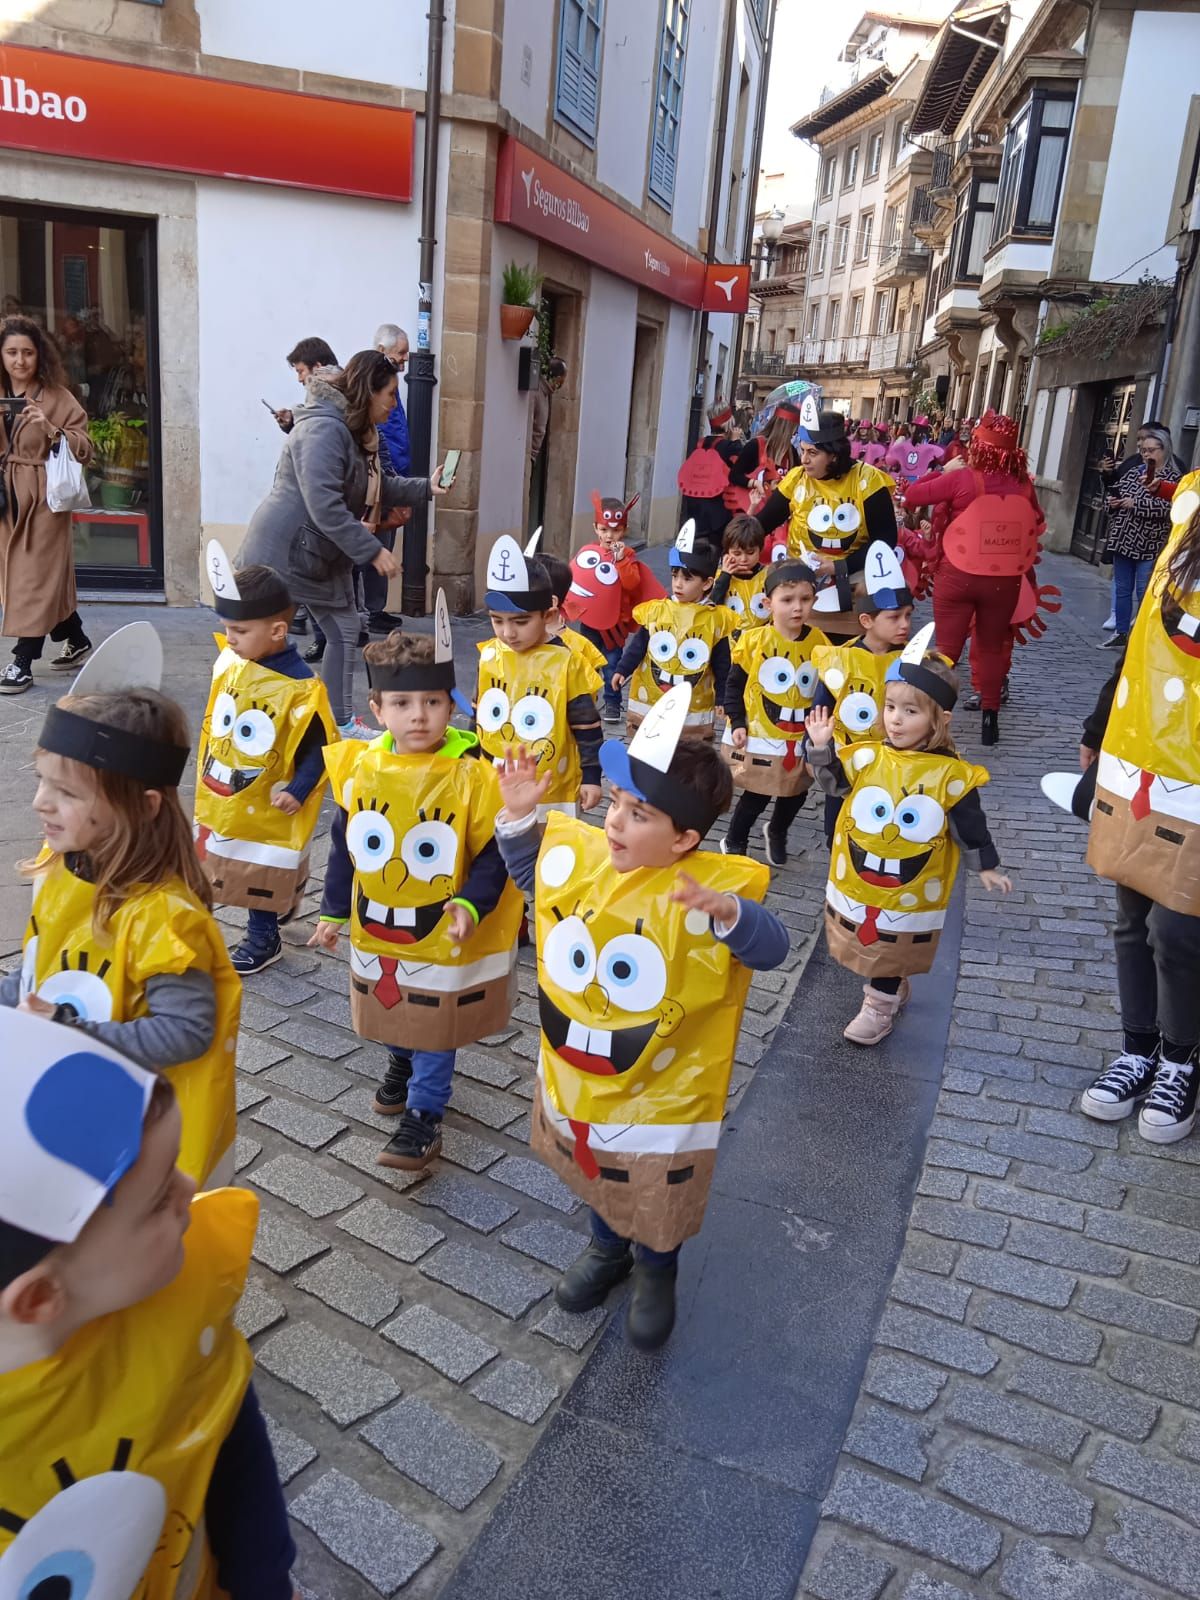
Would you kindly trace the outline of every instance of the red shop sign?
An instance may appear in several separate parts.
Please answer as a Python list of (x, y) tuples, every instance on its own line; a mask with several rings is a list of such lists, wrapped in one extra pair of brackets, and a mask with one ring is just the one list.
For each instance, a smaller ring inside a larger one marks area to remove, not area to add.
[(0, 145), (63, 156), (405, 202), (412, 200), (414, 113), (406, 110), (291, 92), (23, 47), (0, 45)]
[(711, 263), (706, 266), (702, 309), (708, 312), (722, 312), (743, 313), (748, 310), (749, 300), (750, 266), (746, 264)]
[(698, 310), (704, 297), (705, 263), (515, 139), (506, 136), (499, 153), (496, 183), (495, 220), (547, 241), (636, 284), (653, 289), (670, 300)]

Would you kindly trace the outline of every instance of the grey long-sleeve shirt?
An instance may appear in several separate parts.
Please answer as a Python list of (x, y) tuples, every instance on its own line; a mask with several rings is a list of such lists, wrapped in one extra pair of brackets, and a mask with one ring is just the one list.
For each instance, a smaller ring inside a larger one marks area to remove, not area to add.
[[(216, 1024), (216, 1000), (214, 982), (208, 973), (192, 969), (177, 975), (166, 974), (150, 978), (146, 984), (147, 1016), (127, 1022), (77, 1020), (70, 1025), (125, 1055), (136, 1064), (151, 1070), (159, 1070), (197, 1059), (211, 1046)], [(21, 974), (18, 970), (0, 977), (0, 1005), (15, 1009), (21, 997)]]

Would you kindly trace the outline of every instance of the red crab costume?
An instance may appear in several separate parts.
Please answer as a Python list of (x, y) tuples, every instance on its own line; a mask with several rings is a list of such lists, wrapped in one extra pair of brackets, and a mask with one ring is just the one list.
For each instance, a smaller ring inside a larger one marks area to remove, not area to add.
[[(568, 620), (579, 623), (585, 634), (607, 650), (620, 648), (634, 630), (633, 608), (643, 602), (665, 598), (665, 591), (651, 572), (622, 541), (612, 548), (593, 541), (580, 548), (571, 561), (572, 582), (562, 609)], [(615, 499), (603, 499), (593, 491), (594, 523), (620, 536), (627, 530), (629, 512), (639, 499), (637, 494), (627, 504)]]

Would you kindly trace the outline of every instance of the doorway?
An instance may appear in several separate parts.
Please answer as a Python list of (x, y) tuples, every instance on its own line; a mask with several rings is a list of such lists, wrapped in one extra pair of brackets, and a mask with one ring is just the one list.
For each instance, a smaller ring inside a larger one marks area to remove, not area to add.
[(1096, 398), (1070, 548), (1071, 554), (1096, 565), (1102, 558), (1107, 541), (1106, 488), (1099, 474), (1099, 462), (1109, 455), (1119, 464), (1129, 452), (1129, 445), (1134, 433), (1133, 417), (1136, 382), (1126, 381), (1095, 389)]
[(654, 460), (656, 452), (660, 373), (660, 330), (659, 325), (639, 320), (636, 326), (628, 425), (624, 492), (627, 503), (635, 494), (641, 496), (630, 516), (630, 530), (644, 537), (649, 530)]
[(560, 358), (567, 367), (562, 387), (550, 399), (549, 416), (544, 443), (531, 473), (527, 523), (528, 532), (540, 525), (544, 528), (542, 549), (566, 559), (570, 556), (579, 424), (580, 354), (582, 347), (582, 297), (553, 285), (543, 289), (543, 303), (549, 324), (551, 356)]

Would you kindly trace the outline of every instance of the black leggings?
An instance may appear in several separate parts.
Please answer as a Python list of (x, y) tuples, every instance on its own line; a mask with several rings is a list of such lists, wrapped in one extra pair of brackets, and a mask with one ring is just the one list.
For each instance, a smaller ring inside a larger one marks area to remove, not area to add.
[(768, 826), (771, 833), (783, 838), (803, 806), (806, 794), (773, 797), (745, 790), (741, 794), (732, 814), (728, 830), (728, 839), (741, 844), (748, 840), (751, 828), (774, 798), (775, 806)]
[[(49, 637), (54, 642), (68, 641), (74, 644), (87, 643), (81, 619), (77, 611), (73, 611), (70, 615), (50, 630)], [(29, 664), (41, 658), (45, 636), (19, 636), (13, 649), (14, 659)]]

